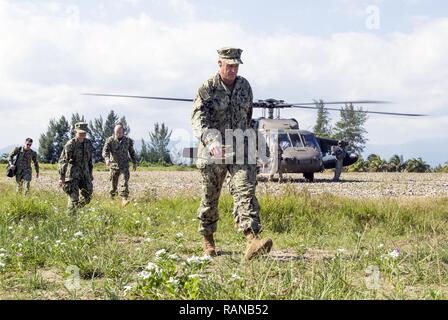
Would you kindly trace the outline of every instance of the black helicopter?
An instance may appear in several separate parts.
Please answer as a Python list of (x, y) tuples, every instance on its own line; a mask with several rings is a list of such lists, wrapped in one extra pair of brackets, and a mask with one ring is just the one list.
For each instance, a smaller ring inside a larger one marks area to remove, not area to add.
[[(322, 137), (318, 137), (314, 133), (300, 129), (297, 119), (289, 119), (281, 118), (280, 111), (284, 109), (291, 109), (296, 108), (314, 110), (319, 109), (318, 103), (324, 105), (324, 109), (330, 111), (341, 111), (341, 108), (329, 108), (325, 105), (349, 105), (372, 104), (385, 104), (390, 102), (382, 101), (363, 100), (359, 101), (344, 101), (293, 103), (287, 103), (282, 100), (268, 99), (266, 100), (259, 100), (253, 103), (253, 109), (262, 109), (262, 117), (253, 120), (252, 123), (253, 128), (261, 132), (264, 136), (268, 138), (272, 131), (278, 134), (278, 142), (281, 149), (281, 158), (278, 164), (278, 172), (287, 173), (302, 173), (305, 179), (310, 182), (314, 181), (314, 174), (329, 169), (334, 169), (336, 166), (336, 158), (331, 153), (332, 146), (336, 146), (341, 141)], [(144, 99), (168, 101), (187, 102), (193, 103), (193, 99), (172, 98), (128, 95), (93, 93), (87, 93), (83, 95), (103, 97)], [(415, 117), (420, 117), (426, 115), (420, 114), (367, 111), (361, 110), (355, 110), (353, 111), (370, 114)], [(348, 148), (343, 163), (344, 167), (354, 164), (358, 159), (358, 155), (352, 152)], [(197, 148), (185, 148), (183, 154), (184, 158), (197, 159)], [(259, 171), (265, 173), (270, 172), (272, 175), (272, 169)], [(270, 161), (274, 162), (275, 158)]]

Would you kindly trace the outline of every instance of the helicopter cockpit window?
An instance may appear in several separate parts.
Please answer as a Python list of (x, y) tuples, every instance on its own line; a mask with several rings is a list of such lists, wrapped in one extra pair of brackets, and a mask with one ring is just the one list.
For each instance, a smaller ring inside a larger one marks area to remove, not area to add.
[(299, 134), (295, 133), (291, 133), (293, 134), (289, 134), (290, 139), (292, 142), (293, 147), (298, 148), (303, 148), (303, 144), (301, 139), (300, 138)]
[(280, 148), (283, 150), (284, 150), (291, 147), (292, 145), (288, 135), (286, 134), (279, 134), (278, 139)]
[(315, 137), (316, 136), (314, 136), (310, 134), (304, 134), (303, 137), (303, 139), (305, 143), (306, 147), (315, 148), (316, 150), (320, 150), (319, 144), (318, 143)]

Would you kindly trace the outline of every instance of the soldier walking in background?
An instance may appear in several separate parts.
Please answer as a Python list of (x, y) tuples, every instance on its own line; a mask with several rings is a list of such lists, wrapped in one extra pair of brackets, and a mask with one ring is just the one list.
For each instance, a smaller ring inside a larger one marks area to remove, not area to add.
[(202, 178), (202, 199), (198, 213), (200, 224), (199, 231), (203, 236), (205, 255), (216, 256), (216, 250), (214, 238), (219, 218), (218, 207), (219, 198), (223, 184), (228, 173), (230, 191), (234, 199), (234, 220), (239, 229), (246, 237), (247, 243), (245, 258), (250, 259), (270, 251), (273, 244), (271, 239), (260, 240), (258, 236), (262, 229), (259, 214), (260, 208), (255, 194), (256, 186), (256, 164), (216, 164), (204, 159), (224, 157), (221, 141), (228, 129), (235, 130), (240, 129), (244, 131), (251, 128), (253, 96), (251, 86), (247, 80), (238, 76), (239, 65), (242, 64), (241, 57), (242, 50), (235, 48), (224, 48), (218, 51), (220, 72), (208, 80), (199, 88), (193, 107), (192, 118), (193, 134), (200, 140), (197, 165), (200, 170)]
[(30, 185), (32, 180), (32, 170), (31, 163), (33, 161), (36, 173), (36, 178), (39, 178), (39, 166), (37, 154), (34, 150), (30, 149), (34, 141), (30, 138), (27, 138), (24, 145), (20, 147), (15, 148), (9, 155), (8, 159), (9, 165), (11, 169), (15, 170), (16, 181), (17, 185), (16, 189), (17, 193), (23, 193), (23, 187), (25, 183), (25, 196), (29, 193), (30, 189)]
[(345, 151), (345, 144), (343, 141), (339, 141), (337, 146), (333, 146), (331, 147), (331, 151), (332, 155), (336, 157), (336, 161), (335, 174), (333, 181), (338, 182), (340, 181), (340, 177), (343, 169), (343, 163), (345, 156), (346, 152)]
[(124, 129), (123, 125), (119, 124), (114, 128), (114, 135), (107, 139), (103, 149), (102, 155), (105, 160), (106, 164), (110, 169), (110, 184), (111, 182), (110, 195), (113, 200), (117, 195), (118, 184), (120, 175), (123, 175), (123, 180), (120, 189), (120, 196), (122, 199), (122, 205), (123, 207), (129, 204), (129, 190), (130, 168), (129, 160), (131, 160), (133, 164), (133, 170), (136, 171), (137, 167), (137, 155), (134, 148), (134, 143), (132, 139), (124, 135)]
[(60, 185), (69, 197), (68, 204), (68, 209), (71, 214), (76, 213), (77, 209), (81, 208), (90, 203), (93, 192), (93, 146), (90, 140), (86, 138), (88, 129), (87, 123), (77, 123), (75, 126), (76, 137), (67, 142), (60, 157), (59, 163)]

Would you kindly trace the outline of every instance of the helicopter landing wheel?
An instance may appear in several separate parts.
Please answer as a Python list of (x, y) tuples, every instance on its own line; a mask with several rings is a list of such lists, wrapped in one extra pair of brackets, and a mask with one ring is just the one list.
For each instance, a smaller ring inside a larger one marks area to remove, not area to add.
[(307, 182), (313, 182), (314, 180), (314, 173), (304, 173), (303, 175)]

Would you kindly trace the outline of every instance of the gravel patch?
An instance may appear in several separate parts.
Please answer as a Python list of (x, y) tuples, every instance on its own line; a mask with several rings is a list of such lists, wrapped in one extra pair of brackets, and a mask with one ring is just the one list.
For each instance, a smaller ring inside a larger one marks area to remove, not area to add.
[[(260, 175), (257, 193), (281, 196), (285, 192), (291, 190), (308, 193), (314, 195), (327, 193), (340, 196), (363, 198), (388, 197), (392, 198), (421, 197), (448, 197), (448, 174), (439, 173), (435, 174), (397, 173), (344, 173), (342, 182), (336, 183), (331, 181), (332, 173), (318, 173), (315, 177), (315, 183), (306, 183), (302, 175), (288, 174), (282, 184), (277, 181), (268, 182), (266, 176)], [(130, 188), (133, 197), (161, 197), (184, 196), (199, 197), (201, 190), (201, 180), (199, 172), (195, 171), (163, 172), (147, 172), (142, 171), (131, 174)], [(39, 180), (34, 179), (32, 183), (32, 189), (47, 190), (62, 192), (58, 186), (58, 177), (56, 171), (43, 171)], [(95, 172), (94, 188), (97, 195), (107, 195), (109, 186), (109, 176), (107, 172)], [(14, 186), (14, 180), (1, 176), (0, 183)]]

